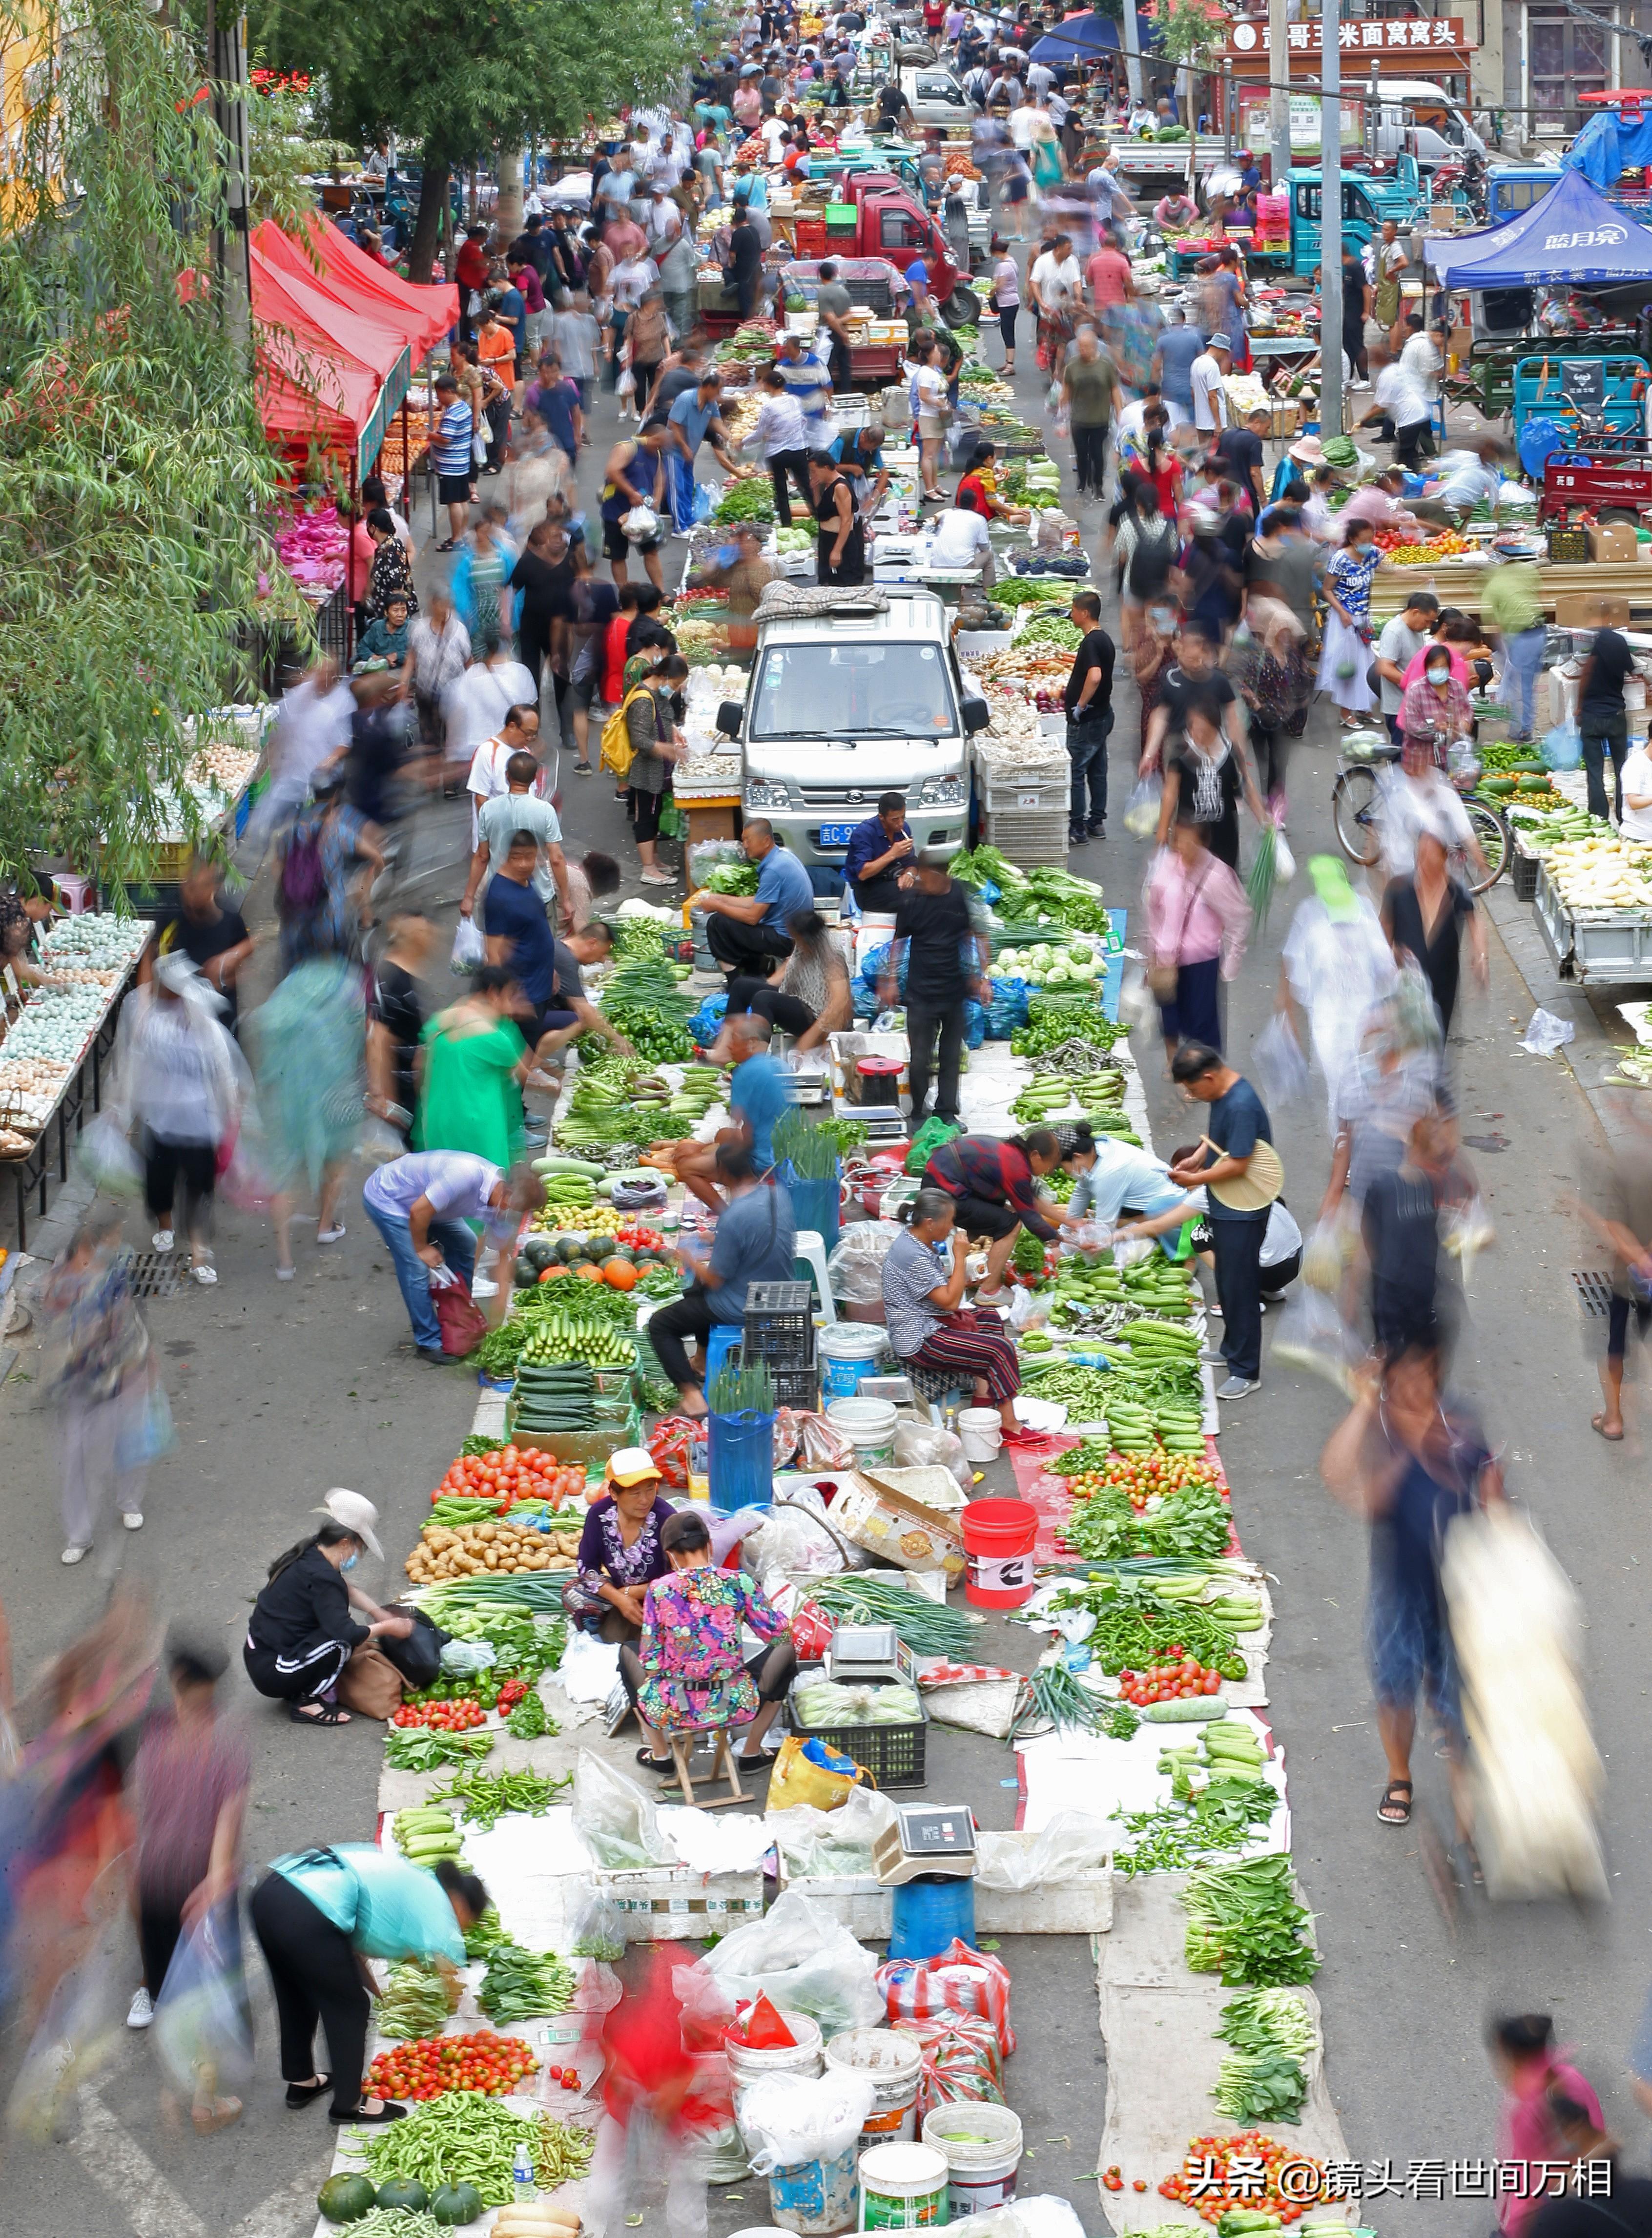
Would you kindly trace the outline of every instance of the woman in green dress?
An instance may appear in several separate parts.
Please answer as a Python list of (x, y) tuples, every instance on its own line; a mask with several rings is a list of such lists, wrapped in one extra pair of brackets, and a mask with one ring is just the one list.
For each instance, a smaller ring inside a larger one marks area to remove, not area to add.
[(474, 974), (471, 993), (426, 1024), (420, 1037), (420, 1089), (413, 1144), (420, 1150), (452, 1149), (480, 1156), (506, 1169), (520, 1149), (523, 1120), (520, 1084), (532, 1060), (512, 1014), (521, 1004), (514, 977), (504, 967), (484, 966)]

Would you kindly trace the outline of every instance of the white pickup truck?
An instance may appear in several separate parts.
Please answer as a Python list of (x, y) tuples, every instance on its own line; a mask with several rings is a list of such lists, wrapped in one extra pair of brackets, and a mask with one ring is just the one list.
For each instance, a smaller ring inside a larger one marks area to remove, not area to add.
[(718, 712), (718, 730), (743, 745), (743, 811), (766, 818), (810, 873), (817, 893), (837, 891), (850, 833), (887, 791), (902, 793), (915, 845), (956, 853), (965, 844), (969, 798), (968, 740), (991, 721), (989, 707), (964, 678), (951, 645), (946, 609), (931, 591), (892, 586), (837, 593), (829, 613), (762, 619), (745, 703), (724, 702)]

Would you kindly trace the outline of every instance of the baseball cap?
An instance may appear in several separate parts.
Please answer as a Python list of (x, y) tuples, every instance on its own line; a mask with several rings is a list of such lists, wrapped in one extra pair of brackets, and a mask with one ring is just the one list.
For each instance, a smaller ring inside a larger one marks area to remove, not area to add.
[(647, 1449), (639, 1447), (619, 1450), (611, 1454), (606, 1467), (606, 1475), (612, 1483), (629, 1488), (650, 1480), (663, 1481), (663, 1473)]

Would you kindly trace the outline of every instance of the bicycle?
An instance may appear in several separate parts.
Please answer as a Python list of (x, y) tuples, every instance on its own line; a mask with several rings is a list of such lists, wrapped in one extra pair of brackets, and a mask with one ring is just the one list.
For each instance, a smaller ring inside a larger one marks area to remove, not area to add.
[[(1332, 798), (1333, 827), (1343, 851), (1351, 862), (1367, 869), (1375, 868), (1382, 854), (1381, 825), (1384, 786), (1380, 771), (1398, 765), (1402, 750), (1385, 739), (1379, 745), (1373, 740), (1366, 748), (1351, 750), (1347, 742), (1341, 747)], [(1501, 808), (1477, 791), (1481, 766), (1471, 757), (1452, 778), (1486, 867), (1480, 872), (1466, 849), (1451, 851), (1451, 867), (1474, 895), (1484, 892), (1504, 874), (1512, 853), (1512, 831)]]

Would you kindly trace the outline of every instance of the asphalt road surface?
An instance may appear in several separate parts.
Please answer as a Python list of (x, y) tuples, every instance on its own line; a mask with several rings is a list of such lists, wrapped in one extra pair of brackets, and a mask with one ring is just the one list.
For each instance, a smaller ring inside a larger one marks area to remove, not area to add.
[[(1593, 1914), (1553, 1906), (1490, 1908), (1431, 1864), (1429, 1828), (1448, 1825), (1444, 1765), (1419, 1741), (1417, 1819), (1402, 1831), (1375, 1819), (1383, 1774), (1363, 1656), (1364, 1532), (1320, 1487), (1317, 1456), (1340, 1410), (1329, 1386), (1265, 1366), (1264, 1389), (1232, 1411), (1222, 1447), (1246, 1549), (1277, 1578), (1271, 1704), (1289, 1763), (1296, 1863), (1318, 1918), (1328, 2075), (1352, 2155), (1404, 2184), (1407, 2164), (1491, 2154), (1497, 2097), (1481, 2043), (1485, 2017), (1497, 2009), (1550, 2010), (1639, 2165), (1647, 2142), (1627, 2085), (1626, 2055), (1652, 1976), (1647, 1661), (1645, 1577), (1652, 1577), (1645, 1408), (1632, 1389), (1629, 1441), (1609, 1448), (1589, 1434), (1602, 1324), (1582, 1318), (1570, 1271), (1591, 1265), (1562, 1201), (1599, 1122), (1596, 1087), (1624, 1030), (1609, 1006), (1558, 988), (1523, 909), (1497, 896), (1490, 997), (1468, 996), (1455, 1049), (1462, 1108), (1498, 1239), (1477, 1271), (1457, 1377), (1504, 1456), (1511, 1493), (1530, 1509), (1583, 1596), (1591, 1702), (1606, 1767), (1611, 1903)], [(37, 1346), (25, 1336), (0, 1395), (9, 1494), (3, 1600), (23, 1681), (96, 1612), (113, 1562), (148, 1585), (162, 1613), (231, 1650), (230, 1692), (253, 1736), (255, 1770), (245, 1849), (251, 1867), (300, 1843), (369, 1837), (382, 1745), (378, 1728), (300, 1731), (246, 1689), (237, 1652), (255, 1586), (329, 1485), (349, 1484), (379, 1503), (387, 1546), (401, 1551), (472, 1418), (474, 1383), (415, 1363), (390, 1268), (351, 1186), (342, 1244), (322, 1252), (298, 1235), (299, 1280), (278, 1288), (268, 1227), (252, 1215), (221, 1213), (218, 1288), (156, 1299), (149, 1315), (177, 1420), (177, 1447), (155, 1472), (140, 1535), (118, 1534), (78, 1570), (61, 1568), (56, 1439)], [(7, 2225), (49, 2238), (288, 2238), (307, 2228), (333, 2138), (320, 2106), (294, 2116), (281, 2104), (268, 1996), (254, 1967), (260, 2060), (241, 2123), (204, 2142), (162, 2122), (149, 2048), (120, 2026), (136, 1973), (131, 1934), (116, 1922), (108, 1941), (109, 2060), (50, 2149), (17, 2139), (6, 2146)], [(1091, 1964), (1081, 1941), (1028, 1939), (1008, 1947), (1021, 2045), (1008, 2078), (1033, 2151), (1023, 2188), (1067, 2191), (1091, 2231), (1102, 2227), (1094, 2182), (1105, 2080)], [(1116, 835), (1072, 857), (1117, 903), (1135, 904), (1146, 855), (1118, 823), (1138, 726), (1133, 689), (1121, 680), (1111, 756)], [(985, 1824), (1011, 1823), (1007, 1751), (937, 1731), (928, 1794), (971, 1800)], [(1298, 877), (1258, 936), (1231, 997), (1228, 1039), (1239, 1063), (1268, 1016)], [(1334, 748), (1318, 714), (1292, 766), (1290, 834), (1299, 863), (1327, 845)], [(1278, 1116), (1289, 1199), (1305, 1228), (1324, 1186), (1329, 1151), (1318, 1105)], [(464, 877), (465, 812), (457, 802), (426, 812), (426, 902), (449, 927)], [(606, 779), (565, 777), (564, 819), (572, 848), (601, 844), (636, 865)], [(1485, 2231), (1491, 2206), (1376, 2197), (1363, 2219), (1387, 2231)], [(1515, 1045), (1536, 1000), (1576, 1021), (1571, 1062), (1527, 1057)], [(1141, 1047), (1161, 1147), (1186, 1123), (1148, 1045)], [(712, 2208), (719, 2232), (766, 2219), (763, 2188), (754, 2179)], [(605, 398), (580, 480), (593, 490), (613, 420)], [(1017, 388), (1035, 417), (1044, 387), (1026, 352)], [(1031, 1663), (1028, 1635), (994, 1629), (1006, 1659)], [(256, 960), (246, 1003), (269, 984), (268, 953)], [(14, 2027), (0, 2083), (9, 2088), (23, 2049)], [(268, 887), (254, 886), (250, 915), (269, 929)], [(37, 1245), (62, 1241), (76, 1195)], [(1100, 511), (1077, 509), (1094, 553)]]

